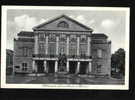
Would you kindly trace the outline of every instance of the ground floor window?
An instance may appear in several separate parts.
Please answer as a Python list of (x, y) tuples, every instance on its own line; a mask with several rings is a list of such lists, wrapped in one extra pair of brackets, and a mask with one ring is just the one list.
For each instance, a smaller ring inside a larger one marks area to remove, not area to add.
[(27, 63), (22, 63), (22, 69), (23, 71), (27, 71)]
[(97, 73), (101, 73), (101, 69), (102, 65), (97, 65)]
[(15, 66), (16, 69), (19, 69), (21, 67), (19, 66)]

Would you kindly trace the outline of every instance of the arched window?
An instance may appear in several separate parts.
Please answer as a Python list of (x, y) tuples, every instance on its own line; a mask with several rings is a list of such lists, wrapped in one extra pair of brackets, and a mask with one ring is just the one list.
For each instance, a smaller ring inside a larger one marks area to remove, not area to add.
[(56, 25), (58, 26), (56, 27), (67, 28), (70, 26), (66, 23), (68, 22), (62, 21)]

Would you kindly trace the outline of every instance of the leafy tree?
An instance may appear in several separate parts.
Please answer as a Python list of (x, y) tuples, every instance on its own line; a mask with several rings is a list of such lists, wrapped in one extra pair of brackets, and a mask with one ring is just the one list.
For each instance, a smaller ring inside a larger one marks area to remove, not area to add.
[(123, 74), (124, 76), (125, 72), (125, 50), (121, 48), (119, 49), (113, 54), (112, 53), (111, 60), (111, 67), (115, 69), (115, 73), (117, 68), (118, 70), (119, 68), (119, 73)]

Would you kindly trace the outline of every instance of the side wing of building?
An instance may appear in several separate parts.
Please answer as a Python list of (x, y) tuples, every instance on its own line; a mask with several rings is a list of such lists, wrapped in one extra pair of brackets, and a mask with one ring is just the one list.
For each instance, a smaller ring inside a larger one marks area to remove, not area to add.
[(92, 58), (92, 64), (93, 68), (92, 66), (93, 69), (93, 71), (92, 69), (93, 73), (99, 74), (103, 74), (110, 75), (111, 73), (111, 42), (107, 40), (108, 37), (104, 34), (92, 34), (92, 41), (91, 46), (92, 44), (91, 48), (92, 46), (91, 50)]
[(13, 63), (14, 61), (14, 72), (16, 72), (27, 73), (32, 71), (32, 55), (34, 51), (34, 43), (33, 32), (22, 32), (24, 31), (20, 32), (18, 35), (18, 38), (16, 39), (14, 39), (14, 56), (13, 61), (14, 59)]

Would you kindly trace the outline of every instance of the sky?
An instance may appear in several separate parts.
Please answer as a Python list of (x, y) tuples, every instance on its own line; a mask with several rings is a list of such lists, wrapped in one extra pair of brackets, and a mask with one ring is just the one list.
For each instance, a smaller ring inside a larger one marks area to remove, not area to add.
[(93, 33), (102, 33), (106, 34), (109, 38), (107, 39), (112, 41), (112, 47), (111, 49), (112, 53), (113, 53), (120, 48), (124, 48), (125, 50), (125, 18), (126, 13), (123, 11), (90, 11), (72, 10), (38, 10), (40, 9), (30, 10), (31, 9), (26, 10), (18, 9), (19, 10), (12, 9), (11, 11), (11, 9), (7, 11), (7, 49), (9, 49), (13, 50), (13, 39), (18, 36), (16, 35), (21, 31), (34, 31), (31, 29), (35, 26), (57, 17), (63, 14), (64, 14), (87, 26), (93, 29), (94, 30)]

